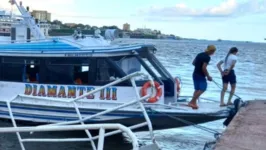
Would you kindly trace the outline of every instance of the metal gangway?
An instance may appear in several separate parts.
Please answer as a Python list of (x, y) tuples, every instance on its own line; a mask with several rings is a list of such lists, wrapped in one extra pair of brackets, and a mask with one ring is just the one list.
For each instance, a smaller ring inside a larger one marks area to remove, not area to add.
[[(103, 150), (104, 146), (104, 138), (108, 136), (114, 135), (123, 132), (127, 134), (132, 141), (133, 150), (160, 150), (158, 143), (156, 142), (151, 121), (145, 108), (142, 102), (149, 99), (155, 91), (155, 87), (153, 79), (148, 75), (146, 75), (140, 72), (136, 72), (116, 80), (104, 86), (98, 88), (74, 99), (64, 100), (49, 98), (34, 97), (36, 99), (44, 99), (56, 101), (63, 101), (68, 103), (72, 103), (75, 110), (79, 119), (72, 121), (65, 121), (57, 123), (43, 125), (39, 126), (31, 127), (18, 127), (14, 116), (12, 111), (11, 104), (18, 99), (29, 98), (33, 97), (23, 95), (18, 95), (14, 98), (6, 102), (13, 127), (0, 128), (0, 133), (16, 133), (20, 146), (22, 150), (26, 150), (24, 143), (29, 142), (90, 142), (93, 150)], [(130, 81), (136, 94), (136, 99), (120, 105), (113, 108), (108, 109), (93, 115), (89, 116), (83, 117), (81, 113), (78, 105), (78, 101), (87, 96), (93, 94), (111, 86), (128, 80)], [(124, 108), (135, 104), (139, 105), (145, 119), (145, 122), (128, 127), (126, 127), (120, 124), (84, 124), (87, 120)], [(76, 138), (54, 139), (44, 139), (38, 138), (32, 139), (28, 138), (23, 139), (20, 132), (29, 132), (32, 134), (35, 132), (61, 131), (75, 131), (77, 130), (84, 130), (88, 138)], [(138, 140), (132, 130), (143, 127), (148, 126), (150, 138), (152, 144), (140, 147)], [(146, 95), (141, 97), (135, 82), (135, 77), (143, 76), (149, 79), (149, 81), (151, 84), (151, 92)], [(92, 137), (90, 130), (99, 130), (99, 135)], [(104, 132), (109, 129), (114, 129), (116, 131)], [(98, 140), (98, 145), (95, 144), (94, 140)]]

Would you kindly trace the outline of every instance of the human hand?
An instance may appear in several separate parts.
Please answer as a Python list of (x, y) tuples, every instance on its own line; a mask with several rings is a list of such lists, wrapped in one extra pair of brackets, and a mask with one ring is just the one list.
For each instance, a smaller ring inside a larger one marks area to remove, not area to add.
[(212, 77), (210, 76), (207, 77), (208, 81), (212, 81)]
[(229, 71), (227, 70), (223, 72), (223, 75), (228, 75), (229, 73)]

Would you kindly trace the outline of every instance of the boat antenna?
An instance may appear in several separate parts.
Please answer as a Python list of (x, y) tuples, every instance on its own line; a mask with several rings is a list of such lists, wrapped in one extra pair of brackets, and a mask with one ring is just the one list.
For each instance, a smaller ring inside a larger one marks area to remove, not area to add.
[(12, 19), (13, 13), (13, 5), (11, 3), (10, 7), (11, 5), (10, 12), (10, 16)]

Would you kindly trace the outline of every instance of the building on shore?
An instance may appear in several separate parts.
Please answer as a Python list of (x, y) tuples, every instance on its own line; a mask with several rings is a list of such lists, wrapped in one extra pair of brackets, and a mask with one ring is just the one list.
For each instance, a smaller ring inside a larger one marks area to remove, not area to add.
[(139, 28), (133, 31), (136, 33), (141, 33), (147, 35), (156, 35), (157, 33), (151, 29), (147, 28)]
[(171, 35), (161, 34), (156, 36), (158, 37), (156, 38), (161, 39), (176, 39), (178, 38), (174, 35)]
[(45, 36), (49, 36), (49, 31), (51, 28), (51, 24), (50, 24), (46, 21), (40, 21), (39, 20), (38, 25), (43, 33), (44, 33)]
[(61, 29), (61, 26), (57, 24), (51, 24), (50, 28), (51, 30), (56, 29), (57, 30)]
[(34, 18), (39, 20), (42, 21), (47, 21), (51, 22), (51, 13), (47, 12), (48, 11), (37, 10), (33, 10), (31, 13)]
[(76, 26), (78, 24), (74, 23), (65, 23), (64, 25), (69, 28), (72, 28)]
[(130, 24), (126, 23), (124, 24), (123, 25), (123, 31), (130, 31)]

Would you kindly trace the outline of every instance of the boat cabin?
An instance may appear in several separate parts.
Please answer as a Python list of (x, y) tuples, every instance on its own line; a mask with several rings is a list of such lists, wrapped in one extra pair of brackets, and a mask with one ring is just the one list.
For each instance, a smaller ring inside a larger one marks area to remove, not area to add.
[[(34, 42), (23, 44), (9, 44), (9, 46), (0, 46), (0, 81), (26, 83), (52, 85), (75, 85), (102, 86), (114, 81), (115, 80), (126, 76), (132, 73), (140, 71), (148, 74), (163, 87), (164, 91), (164, 98), (176, 98), (175, 81), (168, 71), (161, 64), (154, 55), (155, 47), (151, 45), (124, 46), (106, 49), (94, 50), (78, 50), (73, 52), (73, 47), (70, 51), (56, 49), (61, 42), (52, 41), (46, 42), (46, 46), (40, 46), (45, 44), (38, 43), (38, 47)], [(136, 86), (141, 87), (149, 80), (144, 78), (136, 78)], [(132, 86), (130, 81), (125, 81), (115, 86), (124, 87), (131, 87)], [(35, 50), (33, 44), (35, 47), (44, 48), (41, 50)], [(61, 44), (61, 48), (67, 48)], [(118, 50), (124, 48), (129, 50)], [(25, 50), (30, 48), (32, 50)], [(46, 54), (50, 52), (53, 54)]]

